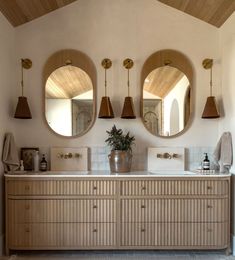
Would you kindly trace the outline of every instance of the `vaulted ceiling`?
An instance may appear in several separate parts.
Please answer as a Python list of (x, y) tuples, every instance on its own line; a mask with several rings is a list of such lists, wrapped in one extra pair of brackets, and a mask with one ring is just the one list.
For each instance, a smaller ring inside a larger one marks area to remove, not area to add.
[[(235, 0), (157, 0), (160, 2), (167, 5), (193, 16), (217, 27), (221, 26), (235, 10)], [(0, 0), (0, 10), (14, 27), (15, 27), (33, 20), (48, 13), (78, 0)]]

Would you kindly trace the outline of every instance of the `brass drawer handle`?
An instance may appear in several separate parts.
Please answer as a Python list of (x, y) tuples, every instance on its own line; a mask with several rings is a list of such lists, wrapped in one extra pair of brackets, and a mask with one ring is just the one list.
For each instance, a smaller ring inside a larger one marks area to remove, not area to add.
[(30, 232), (30, 229), (29, 228), (25, 228), (25, 232), (28, 233)]
[(93, 190), (97, 190), (97, 187), (95, 186), (94, 185)]
[(208, 210), (209, 209), (212, 209), (214, 207), (210, 205), (207, 205)]
[(93, 229), (93, 231), (95, 234), (98, 230), (97, 229)]
[(147, 207), (145, 205), (141, 205), (142, 210), (143, 209)]
[(95, 205), (94, 204), (93, 209), (97, 209), (97, 205)]
[(207, 190), (212, 190), (212, 186), (207, 186)]
[(143, 191), (147, 189), (145, 188), (147, 187), (143, 186), (141, 188)]
[(145, 232), (146, 231), (143, 227), (141, 230), (141, 232)]

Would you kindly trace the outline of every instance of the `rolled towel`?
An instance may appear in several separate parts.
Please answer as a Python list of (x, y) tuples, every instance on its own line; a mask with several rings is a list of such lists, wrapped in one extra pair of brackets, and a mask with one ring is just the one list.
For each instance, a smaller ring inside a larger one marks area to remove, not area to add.
[(220, 168), (220, 172), (224, 172), (229, 171), (230, 168), (232, 164), (233, 153), (232, 146), (232, 140), (231, 133), (229, 132), (224, 132), (221, 137), (216, 147), (213, 156), (214, 154), (214, 159), (217, 164), (219, 164)]
[(14, 139), (14, 137), (12, 133), (6, 133), (4, 141), (2, 156), (2, 161), (4, 165), (4, 168), (5, 172), (17, 170), (19, 167), (20, 163), (18, 154)]

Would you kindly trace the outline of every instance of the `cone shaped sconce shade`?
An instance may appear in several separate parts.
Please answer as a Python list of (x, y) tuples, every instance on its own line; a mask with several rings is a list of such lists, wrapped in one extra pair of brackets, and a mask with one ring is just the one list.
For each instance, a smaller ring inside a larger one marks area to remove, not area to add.
[(205, 59), (202, 64), (205, 69), (210, 69), (210, 95), (207, 99), (202, 115), (202, 118), (205, 119), (219, 118), (220, 116), (217, 109), (215, 97), (213, 96), (212, 95), (212, 74), (213, 60), (211, 59)]
[(121, 117), (121, 118), (126, 119), (134, 119), (136, 118), (135, 113), (133, 99), (134, 98), (130, 97), (129, 92), (130, 85), (129, 80), (129, 70), (133, 67), (134, 63), (131, 59), (125, 59), (123, 63), (123, 66), (127, 69), (128, 73), (128, 79), (127, 83), (128, 89), (128, 96), (126, 97), (125, 98), (122, 112)]
[(21, 95), (18, 99), (18, 101), (15, 114), (14, 117), (20, 119), (30, 119), (32, 118), (28, 103), (26, 97), (24, 97), (24, 91), (23, 93), (24, 88), (23, 77), (23, 69), (30, 69), (32, 66), (32, 61), (28, 59), (22, 59), (21, 62), (21, 66), (22, 78), (21, 82), (22, 92), (22, 97)]
[(206, 102), (204, 110), (202, 116), (202, 118), (219, 118), (220, 116), (217, 110), (215, 98), (214, 96), (209, 96), (211, 97), (208, 97)]
[(109, 119), (114, 118), (114, 115), (112, 107), (110, 100), (110, 98), (106, 95), (107, 89), (106, 71), (108, 69), (112, 66), (112, 64), (111, 60), (106, 58), (106, 59), (103, 60), (101, 64), (105, 70), (105, 96), (102, 97), (99, 113), (98, 117), (100, 118)]

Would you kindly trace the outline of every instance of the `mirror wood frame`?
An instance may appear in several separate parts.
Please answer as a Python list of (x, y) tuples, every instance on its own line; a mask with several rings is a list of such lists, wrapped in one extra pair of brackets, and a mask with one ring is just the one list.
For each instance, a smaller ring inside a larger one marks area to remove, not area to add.
[[(43, 84), (42, 82), (43, 90), (43, 117), (46, 124), (50, 131), (60, 137), (67, 138), (75, 138), (83, 135), (87, 133), (91, 129), (95, 122), (96, 117), (97, 95), (97, 75), (96, 68), (92, 60), (85, 54), (77, 50), (70, 49), (61, 50), (56, 52), (49, 57), (46, 62), (43, 69)], [(58, 133), (53, 130), (48, 123), (46, 117), (46, 109), (45, 111), (46, 105), (46, 83), (49, 77), (55, 70), (59, 68), (68, 65), (68, 61), (71, 61), (71, 65), (79, 68), (86, 72), (90, 78), (93, 86), (93, 113), (91, 122), (89, 126), (86, 130), (79, 134), (71, 136), (65, 136)]]
[[(194, 101), (194, 85), (193, 87), (194, 79), (194, 73), (192, 65), (190, 60), (182, 53), (178, 51), (169, 49), (164, 49), (166, 50), (161, 50), (154, 53), (148, 57), (144, 64), (142, 68), (141, 75), (141, 79), (140, 112), (140, 116), (145, 128), (152, 134), (155, 136), (165, 138), (173, 138), (181, 135), (188, 129), (192, 122), (193, 115)], [(165, 136), (152, 133), (146, 126), (144, 122), (143, 109), (143, 94), (144, 82), (148, 75), (154, 70), (161, 67), (165, 66), (167, 65), (176, 68), (182, 72), (186, 75), (189, 81), (190, 85), (191, 98), (190, 99), (190, 109), (189, 118), (183, 130), (174, 135), (169, 136)]]

